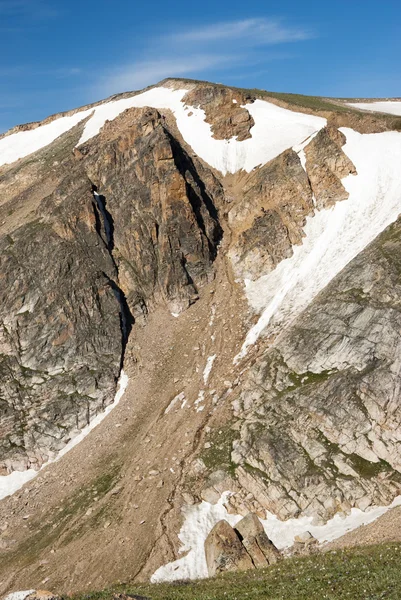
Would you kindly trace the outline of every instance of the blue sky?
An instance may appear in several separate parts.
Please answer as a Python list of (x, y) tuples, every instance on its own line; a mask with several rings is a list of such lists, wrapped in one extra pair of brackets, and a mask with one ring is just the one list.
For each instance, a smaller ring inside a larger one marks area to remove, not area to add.
[(322, 0), (255, 0), (251, 2), (232, 0), (204, 0), (199, 2), (176, 0), (153, 0), (149, 2), (133, 0), (0, 0), (0, 132), (18, 123), (42, 119), (50, 114), (95, 101), (117, 92), (142, 88), (170, 75), (210, 80), (238, 86), (317, 95), (359, 97), (378, 97), (401, 96), (401, 0), (338, 0), (329, 3)]

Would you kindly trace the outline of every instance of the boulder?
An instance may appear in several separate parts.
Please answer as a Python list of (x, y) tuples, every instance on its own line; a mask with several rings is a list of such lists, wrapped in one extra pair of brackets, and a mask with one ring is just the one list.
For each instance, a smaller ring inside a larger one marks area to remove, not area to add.
[(252, 560), (256, 568), (261, 568), (277, 562), (280, 557), (280, 552), (270, 540), (265, 532), (263, 526), (255, 513), (249, 513), (237, 524), (235, 529), (239, 535), (243, 545), (246, 549)]
[(210, 577), (225, 571), (243, 571), (254, 568), (252, 560), (234, 529), (224, 520), (220, 520), (213, 528), (210, 532), (205, 541), (205, 551), (208, 573)]

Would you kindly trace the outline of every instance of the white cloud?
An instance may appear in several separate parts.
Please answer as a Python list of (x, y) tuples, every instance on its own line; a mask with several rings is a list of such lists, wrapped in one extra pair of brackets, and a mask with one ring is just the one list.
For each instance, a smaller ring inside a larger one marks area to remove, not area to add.
[(208, 55), (189, 55), (185, 57), (172, 57), (158, 60), (140, 61), (129, 64), (109, 72), (102, 77), (99, 83), (99, 91), (104, 94), (108, 95), (122, 91), (128, 91), (142, 88), (155, 83), (167, 77), (176, 77), (199, 73), (212, 68), (226, 64), (230, 64), (232, 60), (232, 56)]
[(131, 62), (106, 71), (100, 76), (94, 91), (97, 97), (101, 95), (105, 96), (124, 91), (139, 89), (168, 77), (178, 77), (182, 76), (195, 77), (202, 73), (206, 73), (205, 78), (211, 77), (208, 72), (226, 69), (250, 68), (282, 57), (269, 51), (261, 52), (260, 48), (310, 39), (313, 35), (304, 28), (286, 26), (280, 19), (254, 18), (240, 20), (216, 23), (192, 29), (186, 28), (168, 35), (148, 40), (145, 50), (148, 58)]
[(311, 32), (301, 28), (284, 26), (280, 20), (274, 20), (263, 18), (252, 18), (243, 20), (217, 23), (203, 27), (192, 29), (188, 31), (169, 36), (177, 42), (190, 42), (194, 43), (203, 42), (218, 42), (230, 40), (235, 41), (240, 41), (250, 46), (257, 45), (269, 45), (299, 41), (310, 39), (312, 36)]

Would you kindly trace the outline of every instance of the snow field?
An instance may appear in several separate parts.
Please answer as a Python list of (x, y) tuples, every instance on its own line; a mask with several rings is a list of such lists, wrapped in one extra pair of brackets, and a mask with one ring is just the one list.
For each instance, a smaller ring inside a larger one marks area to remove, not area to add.
[(341, 128), (347, 140), (343, 150), (355, 165), (358, 175), (350, 175), (342, 180), (344, 186), (349, 193), (349, 198), (328, 209), (322, 210), (307, 218), (302, 245), (293, 247), (293, 256), (279, 263), (275, 270), (255, 281), (245, 280), (245, 291), (251, 307), (262, 314), (257, 323), (250, 329), (240, 352), (235, 359), (236, 363), (244, 356), (268, 325), (285, 327), (303, 311), (323, 288), (355, 257), (389, 225), (396, 220), (401, 211), (401, 178), (400, 174), (401, 154), (401, 132), (388, 132), (373, 134), (360, 134), (348, 128)]
[(113, 403), (108, 406), (104, 412), (100, 413), (84, 428), (77, 433), (64, 447), (55, 457), (49, 460), (37, 471), (33, 469), (29, 469), (25, 471), (14, 471), (10, 474), (5, 476), (0, 476), (0, 500), (13, 494), (21, 488), (28, 482), (34, 478), (40, 471), (50, 464), (58, 461), (63, 456), (84, 439), (95, 427), (101, 423), (104, 419), (117, 405), (124, 394), (128, 384), (129, 378), (122, 369), (118, 385), (118, 389)]
[(92, 113), (94, 109), (81, 111), (71, 116), (61, 117), (49, 123), (28, 131), (23, 131), (15, 133), (0, 139), (0, 165), (9, 164), (34, 152), (46, 146), (51, 143), (57, 138), (68, 131)]
[[(184, 522), (178, 535), (182, 544), (179, 553), (187, 552), (185, 556), (158, 569), (151, 578), (151, 582), (171, 581), (181, 579), (191, 579), (206, 578), (208, 574), (204, 550), (204, 543), (210, 531), (217, 522), (225, 518), (233, 528), (243, 516), (229, 514), (224, 505), (231, 492), (224, 492), (218, 502), (214, 505), (204, 501), (197, 505), (183, 507)], [(401, 496), (398, 496), (391, 505), (384, 507), (373, 507), (365, 511), (353, 508), (348, 516), (336, 515), (324, 525), (314, 527), (312, 517), (304, 517), (282, 521), (272, 514), (268, 514), (266, 519), (261, 521), (268, 537), (281, 551), (293, 545), (295, 536), (308, 531), (320, 542), (326, 542), (331, 541), (358, 527), (372, 522), (393, 507), (401, 505)]]
[(381, 112), (394, 115), (401, 116), (401, 100), (397, 101), (380, 101), (369, 103), (346, 103), (350, 106), (359, 109), (364, 110)]
[(158, 87), (132, 97), (109, 102), (87, 110), (81, 111), (70, 117), (61, 117), (53, 122), (30, 131), (15, 133), (0, 140), (0, 166), (26, 156), (47, 145), (81, 121), (92, 114), (86, 124), (78, 146), (97, 135), (107, 120), (111, 121), (128, 108), (148, 106), (163, 110), (171, 110), (176, 118), (178, 128), (186, 142), (191, 146), (195, 153), (210, 165), (223, 173), (233, 173), (242, 169), (250, 173), (257, 165), (264, 164), (291, 146), (298, 144), (318, 130), (325, 126), (326, 122), (323, 118), (287, 110), (265, 101), (257, 100), (252, 104), (246, 105), (247, 109), (254, 118), (255, 124), (251, 131), (252, 137), (240, 143), (234, 137), (229, 140), (217, 140), (212, 137), (211, 127), (205, 120), (205, 113), (202, 109), (186, 106), (182, 101), (188, 89), (174, 90)]

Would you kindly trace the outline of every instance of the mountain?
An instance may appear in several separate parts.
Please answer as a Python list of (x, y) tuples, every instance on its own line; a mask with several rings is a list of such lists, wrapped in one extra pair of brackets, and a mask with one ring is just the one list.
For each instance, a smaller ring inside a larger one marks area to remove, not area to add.
[(282, 551), (293, 547), (294, 537), (309, 531), (319, 542), (331, 541), (359, 525), (373, 520), (401, 501), (400, 405), (401, 259), (400, 183), (401, 143), (401, 102), (327, 99), (233, 88), (203, 82), (169, 79), (142, 91), (115, 96), (99, 103), (16, 128), (0, 137), (0, 494), (0, 593), (46, 586), (60, 592), (100, 588), (120, 580), (165, 580), (208, 575), (203, 543), (215, 524), (224, 518), (233, 526), (250, 512), (259, 517), (270, 540)]

